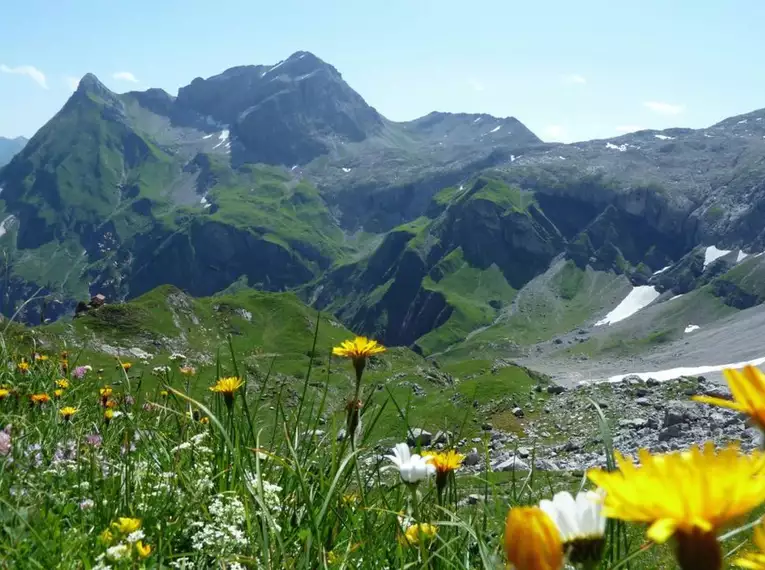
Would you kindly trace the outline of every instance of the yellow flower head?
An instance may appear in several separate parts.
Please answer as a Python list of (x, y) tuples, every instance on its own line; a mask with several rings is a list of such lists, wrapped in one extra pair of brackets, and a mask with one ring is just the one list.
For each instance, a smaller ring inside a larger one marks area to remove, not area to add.
[(199, 422), (202, 424), (206, 425), (210, 423), (209, 417), (205, 416), (204, 416), (200, 418)]
[(516, 507), (509, 510), (506, 522), (504, 541), (505, 551), (508, 560), (516, 570), (562, 570), (564, 562), (564, 552), (560, 534), (553, 520), (538, 507)]
[(132, 363), (128, 362), (123, 362), (125, 363), (121, 363), (121, 366), (124, 371), (127, 371), (131, 369), (132, 367)]
[(4, 388), (0, 388), (0, 400), (2, 400), (6, 398), (11, 394), (10, 390)]
[(437, 534), (437, 527), (429, 523), (417, 523), (409, 526), (404, 533), (404, 540), (407, 545), (417, 545), (422, 542), (427, 544), (435, 538)]
[(755, 529), (754, 533), (753, 540), (759, 551), (745, 554), (733, 561), (733, 565), (752, 570), (765, 570), (765, 521)]
[(107, 400), (103, 406), (109, 409), (117, 408), (119, 403), (115, 400)]
[(55, 382), (55, 385), (59, 388), (63, 389), (67, 389), (71, 386), (70, 385), (69, 381), (66, 379), (60, 379)]
[(733, 397), (733, 401), (725, 399), (707, 396), (693, 396), (693, 400), (698, 402), (711, 404), (732, 409), (749, 415), (761, 429), (765, 430), (765, 374), (759, 369), (753, 366), (746, 366), (742, 372), (734, 369), (725, 369), (723, 373), (730, 388)]
[(650, 540), (661, 544), (677, 533), (679, 540), (691, 535), (713, 535), (728, 523), (746, 514), (765, 501), (765, 479), (762, 472), (765, 467), (765, 455), (757, 450), (748, 456), (742, 455), (735, 444), (716, 452), (712, 443), (707, 442), (703, 449), (695, 445), (686, 451), (653, 455), (644, 449), (639, 451), (640, 467), (616, 452), (618, 471), (610, 472), (595, 468), (587, 473), (590, 480), (605, 491), (604, 516), (627, 521), (650, 524), (647, 534)]
[(145, 558), (149, 556), (151, 552), (152, 548), (149, 544), (144, 545), (142, 541), (138, 540), (135, 544), (136, 551), (140, 558)]
[(445, 452), (429, 452), (424, 454), (430, 464), (434, 465), (436, 469), (436, 473), (448, 473), (454, 471), (460, 467), (465, 456), (453, 450), (449, 450)]
[(27, 361), (22, 359), (22, 361), (18, 363), (17, 367), (20, 372), (22, 373), (26, 373), (30, 370), (30, 365)]
[(71, 406), (67, 406), (60, 409), (59, 413), (65, 420), (69, 420), (73, 415), (77, 413), (78, 409)]
[(119, 517), (116, 521), (111, 524), (112, 528), (117, 532), (123, 535), (127, 535), (140, 529), (141, 525), (141, 520), (136, 518), (123, 517)]
[(185, 376), (191, 376), (195, 374), (196, 373), (196, 369), (192, 366), (183, 366), (179, 368), (180, 373)]
[(238, 377), (226, 377), (218, 380), (216, 384), (209, 388), (213, 392), (232, 395), (240, 388), (242, 387), (244, 383), (242, 379)]
[(104, 412), (104, 418), (107, 423), (114, 418), (114, 410), (110, 408), (107, 408)]
[(58, 399), (59, 398), (60, 398), (64, 395), (65, 391), (62, 389), (57, 389), (55, 390), (54, 391), (54, 397)]
[(334, 347), (332, 351), (334, 355), (355, 360), (365, 359), (374, 355), (382, 353), (386, 350), (384, 346), (380, 345), (377, 341), (369, 339), (366, 337), (357, 337), (353, 340), (342, 341), (341, 345)]
[(46, 355), (42, 354), (35, 354), (34, 357), (35, 361), (41, 361), (43, 362), (48, 360), (50, 358)]
[(50, 396), (45, 393), (37, 393), (39, 394), (34, 394), (30, 396), (30, 398), (33, 404), (42, 404), (46, 403), (50, 401)]
[(163, 397), (167, 397), (169, 394), (167, 390), (161, 390), (159, 394)]

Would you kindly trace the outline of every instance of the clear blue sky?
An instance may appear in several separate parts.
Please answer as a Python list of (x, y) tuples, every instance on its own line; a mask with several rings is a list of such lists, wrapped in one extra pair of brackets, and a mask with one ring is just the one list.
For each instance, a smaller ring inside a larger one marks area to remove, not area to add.
[(273, 64), (299, 50), (309, 50), (335, 66), (353, 88), (382, 113), (393, 120), (409, 120), (433, 110), (515, 116), (544, 139), (569, 141), (613, 136), (632, 128), (703, 127), (729, 116), (765, 107), (765, 35), (761, 30), (765, 9), (764, 0), (422, 0), (215, 0), (112, 0), (4, 0), (0, 20), (0, 136), (31, 135), (61, 107), (72, 91), (72, 81), (91, 71), (116, 92), (159, 86), (172, 93), (198, 76), (207, 77), (239, 64)]

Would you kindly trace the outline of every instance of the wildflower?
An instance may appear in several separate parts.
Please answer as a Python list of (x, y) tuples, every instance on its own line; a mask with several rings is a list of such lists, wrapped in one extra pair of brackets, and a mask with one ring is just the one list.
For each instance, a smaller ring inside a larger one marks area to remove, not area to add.
[(10, 434), (5, 430), (0, 431), (0, 456), (7, 456), (10, 454), (12, 447), (12, 442)]
[(110, 421), (114, 418), (115, 413), (113, 409), (111, 408), (107, 408), (104, 412), (104, 420), (107, 425), (109, 425)]
[(617, 452), (618, 471), (611, 472), (595, 469), (588, 471), (588, 478), (605, 491), (605, 515), (611, 518), (651, 524), (646, 535), (655, 543), (663, 543), (673, 536), (677, 539), (676, 555), (681, 568), (700, 570), (721, 568), (722, 556), (715, 534), (728, 523), (746, 514), (765, 501), (765, 478), (761, 476), (765, 463), (765, 455), (757, 450), (748, 456), (740, 455), (738, 446), (732, 445), (716, 453), (712, 442), (707, 442), (703, 449), (693, 445), (688, 451), (654, 455), (645, 450), (639, 451), (640, 468)]
[(57, 399), (61, 398), (64, 394), (66, 392), (62, 389), (58, 389), (54, 390), (54, 397)]
[(135, 400), (132, 395), (128, 394), (123, 396), (123, 401), (126, 406), (132, 406), (135, 402)]
[(186, 356), (180, 353), (176, 353), (174, 352), (169, 356), (169, 360), (174, 361), (172, 362), (186, 360)]
[(371, 356), (385, 352), (385, 347), (381, 345), (376, 341), (363, 337), (357, 337), (353, 340), (349, 340), (343, 341), (340, 345), (333, 348), (333, 355), (351, 359), (356, 373), (357, 384), (360, 382), (363, 371), (366, 365), (366, 360)]
[(170, 367), (168, 366), (160, 365), (162, 366), (157, 366), (153, 368), (152, 373), (157, 376), (162, 376), (170, 373)]
[(4, 388), (0, 388), (0, 401), (6, 398), (11, 394), (10, 390)]
[[(69, 363), (67, 358), (63, 356), (60, 362), (61, 368), (63, 374), (67, 376), (69, 368)], [(67, 353), (61, 353), (65, 355)]]
[(119, 517), (117, 521), (113, 522), (111, 526), (119, 533), (123, 535), (127, 535), (136, 531), (141, 528), (141, 520), (136, 518), (124, 517)]
[(31, 402), (35, 404), (41, 405), (50, 401), (50, 396), (45, 393), (37, 393), (39, 394), (34, 394), (30, 396)]
[(733, 397), (733, 401), (725, 399), (707, 396), (692, 396), (693, 401), (729, 408), (746, 414), (751, 417), (761, 429), (765, 431), (765, 375), (759, 368), (749, 365), (744, 368), (743, 372), (733, 369), (725, 369), (723, 373), (730, 388)]
[(89, 499), (85, 499), (85, 500), (80, 501), (79, 506), (80, 510), (88, 510), (93, 508), (95, 504), (93, 500)]
[(167, 397), (169, 393), (168, 392), (167, 390), (161, 390), (160, 392), (160, 396), (165, 397)]
[(560, 534), (553, 521), (540, 507), (516, 507), (510, 509), (507, 515), (504, 540), (505, 552), (508, 560), (516, 570), (562, 570), (564, 561), (564, 554)]
[(67, 406), (60, 409), (59, 413), (65, 421), (69, 421), (73, 415), (77, 413), (78, 409), (71, 406)]
[(561, 536), (565, 551), (569, 553), (569, 561), (576, 564), (597, 563), (600, 559), (605, 541), (604, 539), (606, 520), (602, 513), (603, 505), (603, 493), (591, 492), (579, 492), (575, 499), (569, 492), (558, 492), (551, 500), (542, 500), (539, 506), (555, 523)]
[(17, 367), (20, 373), (25, 374), (30, 370), (30, 364), (24, 359), (22, 359), (17, 365)]
[(215, 385), (209, 388), (211, 391), (222, 394), (224, 397), (224, 401), (229, 409), (233, 406), (235, 392), (244, 385), (243, 379), (236, 377), (226, 377), (218, 380)]
[(128, 534), (128, 535), (125, 539), (128, 544), (133, 544), (141, 540), (145, 537), (143, 530), (139, 529), (132, 532)]
[(68, 380), (63, 378), (58, 380), (55, 383), (56, 387), (62, 389), (67, 389), (71, 386)]
[(210, 423), (209, 417), (205, 416), (204, 416), (198, 421), (202, 424), (206, 425)]
[(430, 452), (423, 455), (430, 464), (434, 466), (436, 474), (436, 485), (439, 495), (447, 483), (448, 475), (460, 467), (465, 456), (453, 450), (437, 453)]
[(404, 533), (404, 540), (406, 544), (413, 545), (424, 543), (428, 543), (434, 539), (437, 533), (437, 527), (429, 523), (417, 523), (409, 526)]
[(92, 371), (92, 367), (89, 365), (85, 365), (81, 366), (77, 366), (73, 372), (73, 376), (78, 379), (82, 379), (88, 372)]
[(35, 361), (44, 362), (48, 360), (49, 358), (47, 355), (35, 353), (34, 358)]
[(125, 363), (121, 363), (121, 367), (125, 372), (129, 371), (132, 367), (132, 363), (128, 362), (123, 362)]
[(114, 400), (107, 400), (105, 406), (108, 409), (113, 409), (118, 407), (118, 402)]
[(97, 448), (101, 446), (102, 442), (102, 438), (99, 434), (95, 433), (96, 434), (91, 434), (86, 437), (86, 443), (92, 447)]
[(119, 561), (125, 559), (129, 554), (130, 550), (129, 546), (123, 543), (120, 543), (107, 549), (106, 554), (107, 558), (112, 561)]
[(137, 552), (140, 558), (145, 558), (149, 556), (151, 552), (152, 548), (149, 544), (144, 545), (142, 541), (135, 542), (136, 553)]
[(184, 376), (192, 376), (196, 373), (196, 369), (192, 366), (183, 366), (179, 368), (180, 373)]
[(102, 405), (106, 406), (108, 400), (112, 395), (113, 391), (111, 387), (107, 386), (99, 389), (99, 393)]
[(398, 469), (402, 480), (407, 483), (416, 484), (434, 474), (436, 470), (435, 466), (429, 463), (426, 457), (422, 457), (418, 454), (411, 454), (409, 447), (406, 443), (399, 443), (393, 449), (393, 455), (386, 456)]

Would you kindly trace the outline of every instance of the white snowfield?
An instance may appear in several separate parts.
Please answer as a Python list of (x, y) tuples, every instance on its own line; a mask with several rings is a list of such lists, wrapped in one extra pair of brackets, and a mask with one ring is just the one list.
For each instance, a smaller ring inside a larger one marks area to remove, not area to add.
[(639, 286), (633, 288), (624, 300), (601, 320), (595, 323), (595, 326), (609, 325), (623, 320), (629, 317), (648, 305), (656, 299), (661, 294), (652, 286)]
[(650, 372), (631, 373), (612, 376), (608, 378), (608, 382), (617, 382), (621, 381), (628, 376), (637, 376), (644, 380), (651, 378), (660, 381), (666, 381), (679, 378), (683, 376), (696, 376), (714, 372), (719, 372), (727, 368), (740, 369), (748, 365), (759, 366), (765, 363), (765, 357), (747, 361), (717, 365), (713, 365), (693, 367), (682, 367)]
[(722, 250), (717, 248), (717, 247), (713, 245), (707, 247), (705, 251), (704, 268), (705, 270), (709, 264), (722, 257), (730, 253), (733, 250)]

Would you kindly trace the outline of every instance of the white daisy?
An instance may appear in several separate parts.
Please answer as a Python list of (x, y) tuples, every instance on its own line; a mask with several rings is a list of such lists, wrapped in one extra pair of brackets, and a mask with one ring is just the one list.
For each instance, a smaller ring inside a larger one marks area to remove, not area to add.
[(563, 543), (569, 543), (579, 539), (590, 539), (602, 537), (605, 533), (606, 519), (603, 515), (603, 496), (597, 492), (579, 492), (575, 498), (568, 492), (560, 492), (555, 495), (552, 500), (542, 500), (538, 506), (554, 521), (560, 533)]
[(402, 480), (407, 483), (417, 483), (435, 474), (435, 466), (429, 463), (427, 459), (417, 454), (411, 454), (409, 447), (406, 443), (399, 443), (393, 449), (393, 455), (386, 456), (396, 467), (399, 471)]

